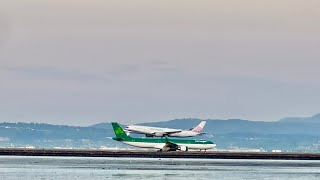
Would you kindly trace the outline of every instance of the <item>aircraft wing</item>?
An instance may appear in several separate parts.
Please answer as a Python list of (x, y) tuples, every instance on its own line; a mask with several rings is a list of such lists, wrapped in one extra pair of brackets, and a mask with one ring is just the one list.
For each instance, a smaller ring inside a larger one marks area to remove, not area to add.
[(167, 149), (168, 151), (172, 150), (176, 150), (179, 149), (179, 145), (176, 144), (172, 142), (168, 141), (167, 141), (163, 148), (163, 149)]
[(172, 142), (168, 141), (163, 145), (160, 144), (155, 146), (155, 148), (160, 149), (164, 151), (174, 151), (179, 149), (179, 146), (176, 144)]
[[(160, 133), (163, 133), (164, 135), (168, 135), (181, 132), (181, 130), (178, 130), (174, 131), (165, 131)], [(155, 131), (155, 133), (156, 133), (156, 132)]]
[(145, 132), (141, 134), (145, 134), (150, 135), (150, 137), (156, 136), (157, 137), (161, 137), (168, 136), (172, 134), (181, 132), (181, 130), (177, 130), (173, 131), (153, 131), (149, 133), (145, 133)]
[(172, 131), (154, 131), (151, 133), (150, 134), (151, 136), (162, 137), (167, 136), (172, 134), (181, 132), (181, 130), (176, 130)]
[(146, 134), (154, 136), (163, 136), (172, 134), (181, 132), (181, 130), (171, 131), (152, 131), (148, 132), (136, 130), (130, 130), (126, 129), (125, 132), (128, 134), (132, 133), (139, 134)]

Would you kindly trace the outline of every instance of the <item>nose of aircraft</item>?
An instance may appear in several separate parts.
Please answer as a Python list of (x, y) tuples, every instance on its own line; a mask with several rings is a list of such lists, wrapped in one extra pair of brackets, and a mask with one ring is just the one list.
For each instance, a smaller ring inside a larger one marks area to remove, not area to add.
[(211, 144), (211, 148), (217, 147), (216, 146), (216, 144)]

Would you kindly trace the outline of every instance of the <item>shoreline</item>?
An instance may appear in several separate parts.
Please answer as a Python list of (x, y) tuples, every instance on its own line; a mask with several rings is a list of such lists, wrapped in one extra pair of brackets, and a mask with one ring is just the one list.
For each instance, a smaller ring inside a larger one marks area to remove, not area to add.
[(183, 158), (206, 159), (259, 159), (282, 160), (320, 160), (320, 153), (290, 153), (258, 152), (231, 152), (209, 151), (205, 152), (193, 151), (183, 152), (179, 151), (167, 152), (145, 151), (139, 150), (98, 150), (76, 149), (36, 149), (14, 148), (0, 148), (0, 156), (53, 156), (76, 157), (108, 157), (147, 158)]

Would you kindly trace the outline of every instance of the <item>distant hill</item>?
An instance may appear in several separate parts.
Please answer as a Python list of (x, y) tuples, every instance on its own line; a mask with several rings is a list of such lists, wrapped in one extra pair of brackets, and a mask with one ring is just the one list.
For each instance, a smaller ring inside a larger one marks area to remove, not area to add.
[[(305, 121), (302, 123), (296, 124), (302, 121), (286, 120), (282, 120), (273, 122), (253, 121), (237, 119), (222, 120), (220, 119), (208, 119), (205, 127), (203, 131), (212, 134), (242, 133), (272, 134), (295, 134), (320, 135), (320, 123), (315, 125), (314, 121)], [(203, 120), (190, 118), (188, 119), (177, 119), (166, 121), (146, 123), (140, 123), (140, 125), (163, 127), (175, 128), (184, 129), (188, 129), (193, 127), (199, 124)], [(95, 125), (89, 126), (91, 127), (108, 129), (111, 130), (112, 128), (110, 123), (101, 123)]]
[(320, 113), (318, 114), (317, 114), (311, 117), (293, 117), (285, 118), (278, 121), (280, 122), (296, 123), (320, 123)]
[(75, 126), (55, 125), (48, 124), (28, 123), (0, 123), (0, 147), (8, 147), (12, 146), (17, 147), (23, 147), (29, 145), (37, 147), (45, 147), (49, 148), (58, 147), (81, 147), (85, 148), (94, 147), (98, 147), (106, 144), (106, 142), (111, 141), (108, 137), (113, 137), (113, 131), (109, 131), (105, 129), (94, 128), (90, 127), (79, 127)]
[(97, 128), (108, 129), (112, 129), (111, 123), (100, 123), (96, 124), (95, 124), (87, 127)]
[[(262, 149), (267, 150), (278, 149), (287, 151), (316, 152), (320, 152), (320, 113), (314, 116), (303, 118), (287, 118), (273, 122), (253, 121), (238, 119), (220, 120), (222, 119), (209, 119), (204, 129), (205, 135), (193, 138), (210, 140), (216, 143), (219, 149)], [(107, 146), (108, 147), (129, 147), (111, 139), (114, 135), (110, 122), (101, 123), (86, 127), (68, 126), (46, 124), (28, 123), (0, 123), (0, 147), (17, 147), (34, 146), (40, 148), (96, 148)], [(201, 119), (177, 119), (166, 121), (147, 123), (140, 123), (143, 125), (175, 128), (188, 129), (193, 127), (200, 123)]]

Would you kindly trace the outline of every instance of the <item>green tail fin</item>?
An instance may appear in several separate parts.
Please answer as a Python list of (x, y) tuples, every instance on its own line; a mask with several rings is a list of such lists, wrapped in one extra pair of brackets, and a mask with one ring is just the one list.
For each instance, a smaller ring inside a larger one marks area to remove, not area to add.
[(123, 140), (128, 138), (130, 136), (127, 136), (127, 135), (123, 129), (122, 129), (118, 123), (114, 122), (112, 122), (113, 129), (115, 133), (116, 137), (116, 138), (120, 140), (121, 139)]

